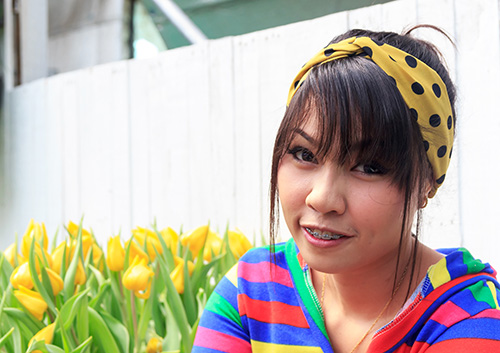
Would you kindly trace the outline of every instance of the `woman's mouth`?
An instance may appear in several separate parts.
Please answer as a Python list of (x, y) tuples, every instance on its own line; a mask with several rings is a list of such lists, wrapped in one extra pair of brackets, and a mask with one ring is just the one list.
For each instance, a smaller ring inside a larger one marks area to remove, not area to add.
[(346, 236), (342, 234), (337, 234), (326, 231), (323, 231), (306, 227), (305, 228), (305, 229), (309, 234), (318, 239), (327, 240), (337, 240)]

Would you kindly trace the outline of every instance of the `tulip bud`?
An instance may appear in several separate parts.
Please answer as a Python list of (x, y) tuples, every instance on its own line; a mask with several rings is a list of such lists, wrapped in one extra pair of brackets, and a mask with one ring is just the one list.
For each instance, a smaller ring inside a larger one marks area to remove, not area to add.
[(177, 252), (177, 249), (179, 236), (172, 228), (168, 227), (160, 231), (160, 233), (162, 236), (167, 246), (171, 251), (174, 256)]
[(15, 289), (19, 289), (21, 285), (28, 289), (32, 289), (34, 286), (31, 276), (30, 272), (29, 265), (26, 261), (25, 263), (15, 268), (11, 275), (10, 280), (10, 281), (12, 285)]
[[(176, 256), (174, 259), (175, 269), (171, 272), (170, 276), (178, 293), (183, 295), (184, 291), (184, 260), (181, 258)], [(188, 271), (190, 276), (191, 276), (195, 266), (193, 262), (189, 261), (188, 262)]]
[(211, 261), (213, 252), (216, 256), (220, 254), (222, 249), (222, 239), (215, 233), (210, 230), (209, 229), (208, 225), (207, 225), (196, 228), (195, 230), (181, 238), (181, 244), (188, 247), (195, 258), (197, 257), (200, 250), (205, 243), (205, 247), (203, 257), (205, 261)]
[(52, 323), (42, 329), (33, 336), (29, 342), (29, 346), (36, 341), (42, 341), (42, 340), (47, 344), (51, 344), (53, 339), (55, 327), (55, 323)]
[(162, 351), (162, 341), (159, 339), (155, 337), (152, 337), (148, 342), (146, 349), (146, 353), (161, 353)]
[(70, 260), (70, 249), (66, 242), (62, 242), (56, 247), (52, 253), (52, 265), (51, 267), (56, 273), (61, 274), (61, 270), (63, 259), (63, 257), (66, 250), (65, 261), (65, 270), (68, 268)]
[(119, 235), (109, 239), (107, 249), (107, 256), (106, 261), (108, 268), (112, 271), (121, 271), (124, 266), (125, 255), (125, 251), (121, 244)]
[(78, 261), (77, 270), (75, 275), (74, 284), (75, 285), (81, 285), (85, 284), (86, 280), (86, 274), (85, 272), (81, 261)]
[[(17, 253), (17, 245), (14, 243), (9, 246), (4, 252), (4, 254), (9, 263), (14, 267), (20, 265), (26, 261), (24, 257), (21, 255)], [(17, 264), (16, 262), (17, 259)]]
[[(76, 238), (78, 235), (79, 225), (78, 225), (71, 221), (69, 221), (67, 228), (67, 230), (71, 237)], [(83, 228), (82, 229), (82, 238), (85, 236), (90, 236), (91, 238), (91, 233)]]
[(147, 248), (147, 253), (152, 263), (156, 257), (156, 253), (161, 254), (163, 253), (163, 249), (156, 233), (151, 230), (139, 227), (138, 227), (132, 231), (134, 238), (140, 246)]
[(39, 293), (28, 289), (21, 285), (20, 285), (18, 290), (13, 291), (14, 295), (23, 306), (36, 318), (41, 321), (43, 319), (43, 315), (47, 309), (47, 305)]
[[(129, 248), (129, 264), (133, 261), (135, 257), (139, 257), (140, 259), (144, 259), (147, 264), (149, 260), (148, 254), (133, 240), (128, 240), (125, 244), (125, 250), (128, 246)], [(130, 248), (129, 246), (130, 243)]]
[(149, 297), (149, 293), (154, 273), (148, 265), (147, 267), (147, 260), (138, 256), (136, 256), (133, 261), (126, 271), (122, 278), (123, 284), (127, 289), (134, 291), (136, 296), (143, 299), (147, 299)]
[(240, 230), (233, 231), (229, 230), (228, 233), (228, 239), (230, 250), (237, 260), (250, 249), (252, 248), (252, 244), (250, 242), (246, 237)]

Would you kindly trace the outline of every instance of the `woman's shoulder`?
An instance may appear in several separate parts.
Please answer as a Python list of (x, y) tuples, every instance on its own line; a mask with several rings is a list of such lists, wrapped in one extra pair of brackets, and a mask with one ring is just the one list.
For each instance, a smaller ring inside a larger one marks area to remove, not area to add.
[(286, 242), (281, 242), (274, 245), (274, 247), (267, 245), (253, 248), (248, 251), (240, 258), (239, 262), (251, 263), (270, 262), (268, 261), (276, 262), (276, 260), (284, 260), (287, 251), (290, 247), (289, 243), (293, 240), (291, 239)]

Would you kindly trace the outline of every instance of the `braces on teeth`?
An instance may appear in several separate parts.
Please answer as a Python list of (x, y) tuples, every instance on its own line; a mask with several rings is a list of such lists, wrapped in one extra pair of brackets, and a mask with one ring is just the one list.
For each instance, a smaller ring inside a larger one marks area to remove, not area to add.
[(342, 235), (334, 234), (332, 235), (328, 234), (320, 233), (313, 231), (309, 228), (306, 228), (307, 231), (312, 235), (317, 238), (325, 240), (335, 240), (339, 239), (344, 236)]

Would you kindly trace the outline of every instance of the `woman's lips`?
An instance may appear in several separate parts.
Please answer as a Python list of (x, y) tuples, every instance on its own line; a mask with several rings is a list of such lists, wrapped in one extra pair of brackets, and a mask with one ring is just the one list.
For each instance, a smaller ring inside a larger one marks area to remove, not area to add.
[(317, 247), (322, 247), (322, 248), (340, 245), (342, 243), (349, 240), (353, 236), (342, 233), (330, 230), (322, 230), (318, 228), (312, 227), (302, 227), (304, 233), (307, 240), (313, 245)]

